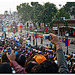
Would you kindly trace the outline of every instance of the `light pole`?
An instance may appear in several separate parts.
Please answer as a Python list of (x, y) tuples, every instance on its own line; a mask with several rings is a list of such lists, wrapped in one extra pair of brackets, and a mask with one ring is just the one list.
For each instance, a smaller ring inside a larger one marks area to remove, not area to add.
[(68, 54), (68, 39), (69, 33), (68, 32), (64, 35), (66, 36), (67, 44), (67, 56)]
[(21, 26), (21, 34), (22, 32), (22, 24)]
[(27, 22), (27, 38), (28, 36), (28, 26), (29, 26)]

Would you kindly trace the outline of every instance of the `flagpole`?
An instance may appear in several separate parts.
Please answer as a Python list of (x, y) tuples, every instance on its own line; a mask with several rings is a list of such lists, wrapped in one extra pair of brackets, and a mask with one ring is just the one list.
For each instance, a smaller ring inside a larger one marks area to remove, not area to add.
[(37, 30), (36, 32), (36, 48), (37, 46)]
[(69, 33), (67, 31), (66, 35), (67, 41), (67, 56), (68, 54), (68, 39)]
[(36, 48), (37, 46), (37, 26), (36, 28)]
[(67, 37), (67, 56), (68, 54), (68, 35)]

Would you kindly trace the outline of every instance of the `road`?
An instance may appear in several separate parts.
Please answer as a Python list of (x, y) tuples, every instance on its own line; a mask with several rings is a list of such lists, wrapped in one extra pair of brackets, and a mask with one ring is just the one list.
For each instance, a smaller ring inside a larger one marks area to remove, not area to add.
[[(75, 52), (75, 45), (70, 44), (70, 46), (68, 46), (68, 52), (70, 55), (71, 52)], [(65, 43), (61, 42), (62, 48), (65, 53), (67, 52), (67, 46), (65, 46)], [(47, 43), (49, 46), (50, 42), (49, 40), (43, 40), (43, 46), (46, 46)], [(40, 44), (41, 40), (39, 37), (37, 40), (38, 45), (42, 45)], [(33, 41), (31, 41), (32, 46), (33, 45)], [(36, 40), (35, 43), (36, 45)], [(33, 40), (33, 39), (32, 38), (32, 40)]]

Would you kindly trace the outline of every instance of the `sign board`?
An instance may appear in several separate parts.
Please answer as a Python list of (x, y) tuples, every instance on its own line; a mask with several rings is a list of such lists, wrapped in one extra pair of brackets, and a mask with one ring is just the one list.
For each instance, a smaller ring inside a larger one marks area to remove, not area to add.
[(14, 25), (13, 28), (15, 28)]
[(53, 27), (53, 30), (58, 30), (58, 27)]

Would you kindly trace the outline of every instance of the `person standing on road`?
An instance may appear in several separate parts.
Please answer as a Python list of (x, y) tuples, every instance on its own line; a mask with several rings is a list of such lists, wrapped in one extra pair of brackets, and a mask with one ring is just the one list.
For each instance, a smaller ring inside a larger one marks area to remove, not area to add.
[(52, 49), (52, 45), (53, 45), (51, 41), (50, 44), (51, 49)]

